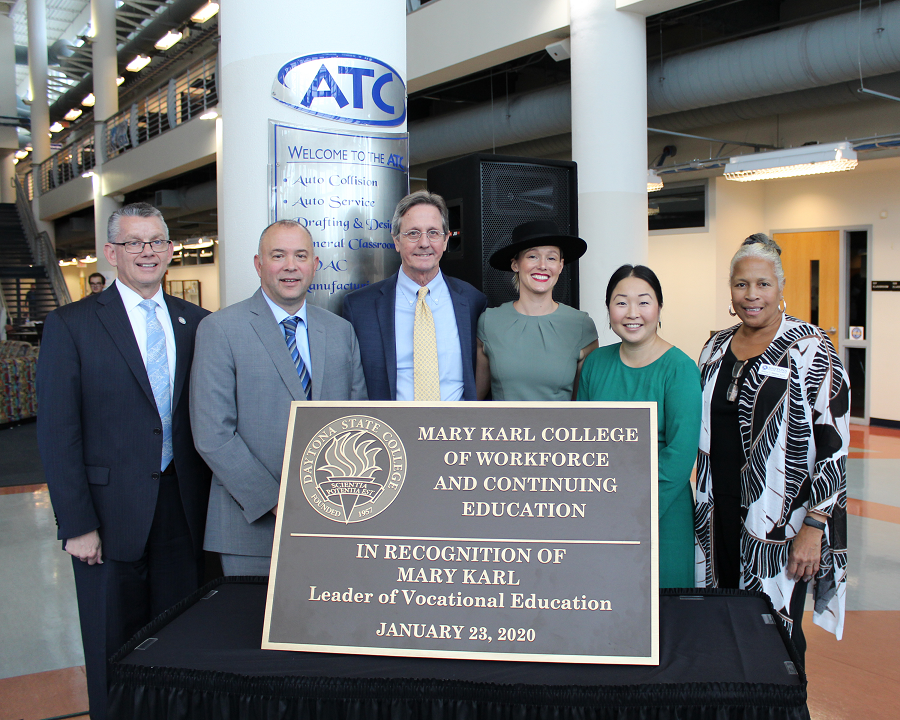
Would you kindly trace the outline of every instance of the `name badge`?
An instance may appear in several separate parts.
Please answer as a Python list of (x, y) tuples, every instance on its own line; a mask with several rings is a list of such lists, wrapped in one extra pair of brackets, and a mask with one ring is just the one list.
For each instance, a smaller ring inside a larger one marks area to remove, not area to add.
[(766, 364), (761, 364), (758, 369), (758, 373), (763, 376), (776, 377), (780, 379), (788, 379), (790, 372), (788, 368)]

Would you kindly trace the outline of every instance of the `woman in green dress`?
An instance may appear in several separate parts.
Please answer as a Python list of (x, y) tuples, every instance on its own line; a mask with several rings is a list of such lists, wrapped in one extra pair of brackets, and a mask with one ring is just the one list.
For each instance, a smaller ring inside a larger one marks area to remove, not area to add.
[(587, 314), (555, 301), (552, 294), (565, 262), (573, 262), (584, 254), (587, 245), (581, 238), (560, 234), (553, 221), (539, 220), (521, 224), (514, 229), (510, 242), (491, 256), (490, 263), (495, 268), (513, 273), (513, 283), (520, 294), (517, 300), (485, 311), (478, 321), (476, 377), (477, 396), (480, 401), (490, 392), (494, 401), (568, 401), (574, 398), (583, 361), (598, 345), (595, 325)]
[(691, 359), (657, 334), (663, 302), (662, 290), (654, 271), (644, 266), (623, 265), (612, 276), (607, 287), (606, 300), (612, 330), (621, 338), (621, 342), (600, 348), (588, 357), (582, 370), (577, 400), (594, 401), (650, 401), (657, 402), (658, 443), (659, 587), (694, 587), (694, 553), (693, 500), (690, 478), (698, 447), (701, 415), (701, 392), (699, 371)]

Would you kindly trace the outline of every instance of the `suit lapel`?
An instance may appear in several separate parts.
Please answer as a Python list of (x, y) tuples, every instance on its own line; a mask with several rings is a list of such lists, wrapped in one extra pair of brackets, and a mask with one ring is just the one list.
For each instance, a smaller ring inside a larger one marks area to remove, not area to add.
[(472, 353), (471, 341), (472, 333), (468, 298), (460, 292), (453, 281), (454, 279), (444, 275), (444, 278), (450, 293), (455, 315), (460, 342), (463, 362), (464, 366), (471, 364), (470, 360)]
[(187, 374), (191, 355), (192, 333), (186, 323), (181, 322), (183, 318), (183, 306), (179, 300), (168, 295), (164, 294), (164, 296), (171, 322), (176, 346), (176, 364), (173, 388), (173, 411), (177, 407)]
[(113, 286), (108, 291), (101, 293), (98, 299), (97, 315), (108, 333), (150, 401), (155, 407), (155, 400), (144, 363), (136, 341), (129, 317), (117, 288)]
[(272, 360), (278, 372), (291, 394), (294, 400), (305, 400), (306, 396), (286, 344), (284, 335), (276, 322), (271, 310), (263, 297), (261, 288), (252, 296), (250, 306), (251, 319), (250, 323), (257, 335), (263, 347)]
[(395, 274), (381, 287), (381, 295), (376, 298), (375, 304), (376, 316), (378, 320), (381, 333), (382, 342), (385, 359), (391, 399), (396, 399), (397, 367), (395, 329), (395, 313), (397, 274)]
[(315, 319), (316, 315), (315, 308), (307, 305), (307, 331), (312, 369), (311, 377), (312, 387), (312, 400), (320, 400), (323, 386), (327, 359), (327, 334), (321, 323), (317, 323)]

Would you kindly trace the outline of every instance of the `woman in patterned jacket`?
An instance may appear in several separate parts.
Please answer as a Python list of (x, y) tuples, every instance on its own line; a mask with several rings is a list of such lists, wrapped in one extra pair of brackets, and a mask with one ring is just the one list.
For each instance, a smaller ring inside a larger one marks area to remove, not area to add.
[(846, 460), (849, 437), (849, 381), (830, 340), (820, 328), (787, 315), (783, 303), (784, 275), (778, 245), (762, 233), (747, 237), (731, 261), (730, 283), (732, 303), (728, 311), (742, 322), (713, 336), (704, 346), (699, 362), (703, 392), (702, 423), (697, 468), (696, 518), (696, 586), (750, 589), (767, 593), (803, 659), (806, 643), (800, 626), (808, 583), (814, 582), (814, 623), (842, 637), (846, 584)]

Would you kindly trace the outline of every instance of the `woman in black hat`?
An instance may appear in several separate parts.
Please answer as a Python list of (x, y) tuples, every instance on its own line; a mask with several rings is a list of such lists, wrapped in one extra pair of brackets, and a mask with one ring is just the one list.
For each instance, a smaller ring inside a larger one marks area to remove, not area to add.
[(586, 252), (586, 243), (578, 237), (560, 234), (555, 223), (547, 219), (523, 223), (514, 229), (510, 242), (491, 256), (490, 263), (496, 269), (513, 273), (513, 283), (520, 294), (518, 300), (485, 311), (480, 317), (477, 330), (477, 355), (476, 382), (479, 399), (484, 399), (490, 389), (493, 400), (548, 401), (572, 400), (577, 390), (578, 377), (583, 361), (598, 345), (595, 325), (587, 314), (555, 301), (552, 294), (565, 262), (574, 262)]

